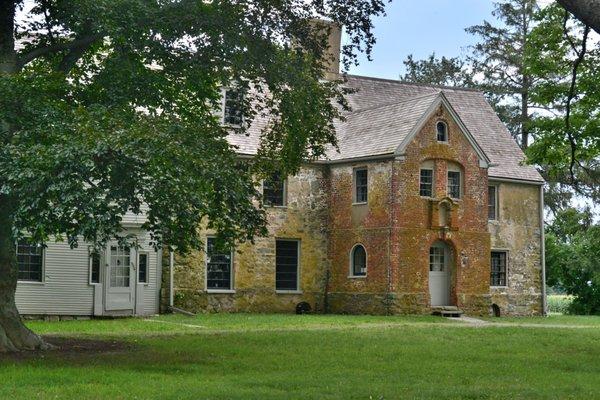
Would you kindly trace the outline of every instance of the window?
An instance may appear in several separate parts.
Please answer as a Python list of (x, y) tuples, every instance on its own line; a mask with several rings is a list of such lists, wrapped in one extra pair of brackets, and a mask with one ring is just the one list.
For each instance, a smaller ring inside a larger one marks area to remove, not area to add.
[(100, 254), (96, 252), (91, 252), (90, 255), (90, 283), (92, 284), (96, 284), (100, 283), (100, 279), (101, 259)]
[(299, 242), (294, 240), (276, 240), (276, 290), (281, 291), (294, 291), (298, 290), (298, 274)]
[(116, 288), (117, 287), (130, 287), (130, 281), (131, 264), (130, 249), (123, 247), (111, 246), (110, 251), (110, 287)]
[(271, 177), (263, 181), (263, 196), (265, 205), (270, 206), (285, 206), (286, 202), (286, 180), (281, 177), (281, 174), (275, 172)]
[(498, 205), (497, 190), (497, 186), (489, 186), (488, 189), (488, 219), (491, 220), (496, 220), (498, 217), (498, 211), (497, 207)]
[(365, 249), (362, 245), (358, 244), (359, 245), (354, 246), (351, 252), (351, 276), (356, 277), (366, 276), (367, 270), (367, 257)]
[(354, 170), (354, 180), (355, 190), (354, 199), (354, 203), (367, 203), (368, 199), (368, 172), (366, 168), (362, 168)]
[(149, 254), (146, 252), (140, 252), (138, 255), (138, 282), (141, 283), (148, 283), (149, 263)]
[(448, 189), (448, 196), (455, 199), (461, 199), (461, 176), (460, 172), (456, 171), (448, 171), (448, 183), (447, 181)]
[(446, 123), (439, 121), (436, 125), (437, 141), (440, 142), (448, 142), (448, 131)]
[(225, 91), (224, 106), (224, 113), (223, 120), (225, 124), (230, 125), (238, 126), (242, 124), (243, 120), (243, 116), (242, 112), (243, 106), (243, 96), (241, 90), (232, 89), (228, 89)]
[(491, 256), (491, 286), (507, 286), (507, 252), (503, 251), (492, 251)]
[(18, 268), (18, 280), (22, 281), (39, 282), (43, 282), (43, 259), (44, 251), (41, 244), (31, 244), (24, 240), (18, 243), (16, 252)]
[(443, 272), (445, 269), (445, 248), (438, 245), (430, 247), (430, 261), (429, 259), (430, 267), (430, 271), (437, 272)]
[(433, 197), (433, 169), (420, 169), (420, 196), (427, 197)]
[(207, 240), (206, 265), (206, 284), (208, 290), (233, 290), (232, 271), (232, 260), (231, 251), (225, 251), (217, 246), (217, 242), (216, 238), (209, 237)]

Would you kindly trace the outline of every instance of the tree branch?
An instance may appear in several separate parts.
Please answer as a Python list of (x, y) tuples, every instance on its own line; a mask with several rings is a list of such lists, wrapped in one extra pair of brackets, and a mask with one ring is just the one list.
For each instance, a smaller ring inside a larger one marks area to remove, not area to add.
[(39, 47), (30, 51), (20, 56), (17, 61), (17, 67), (19, 71), (21, 69), (26, 65), (37, 58), (50, 54), (62, 51), (69, 50), (72, 52), (83, 49), (87, 49), (92, 44), (103, 37), (103, 35), (99, 33), (95, 34), (92, 34), (78, 38), (70, 42), (60, 43), (52, 45)]
[(578, 19), (595, 30), (596, 32), (600, 33), (600, 0), (557, 0), (564, 8), (570, 12)]

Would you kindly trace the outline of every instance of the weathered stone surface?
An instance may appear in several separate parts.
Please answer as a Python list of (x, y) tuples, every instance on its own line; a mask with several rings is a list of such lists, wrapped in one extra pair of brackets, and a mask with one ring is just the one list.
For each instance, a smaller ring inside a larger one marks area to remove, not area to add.
[[(269, 235), (251, 244), (239, 244), (233, 258), (235, 291), (231, 293), (208, 293), (205, 288), (205, 261), (203, 251), (184, 256), (176, 256), (175, 306), (194, 312), (294, 312), (297, 303), (306, 300), (316, 312), (368, 314), (430, 313), (429, 272), (429, 248), (437, 241), (443, 241), (450, 248), (450, 302), (470, 315), (488, 315), (493, 303), (499, 306), (503, 314), (530, 315), (541, 313), (541, 279), (539, 201), (539, 186), (499, 182), (500, 218), (488, 223), (487, 211), (488, 177), (486, 169), (481, 167), (478, 154), (447, 110), (441, 107), (421, 128), (400, 158), (324, 165), (320, 164), (305, 165), (297, 175), (288, 179), (287, 207), (268, 208)], [(300, 293), (276, 293), (275, 288), (275, 238), (300, 240)], [(507, 288), (490, 288), (490, 249), (509, 250), (508, 283)], [(353, 204), (353, 172), (355, 168), (368, 168), (368, 204)], [(367, 275), (353, 278), (350, 273), (350, 252), (357, 243), (363, 245), (367, 253)], [(427, 198), (419, 196), (419, 172), (424, 162), (434, 168), (434, 196)], [(460, 199), (449, 199), (447, 193), (447, 173), (450, 168), (461, 171), (462, 194)], [(437, 142), (435, 126), (439, 120), (446, 122), (449, 134), (448, 143)], [(163, 268), (163, 305), (168, 298), (168, 268)]]

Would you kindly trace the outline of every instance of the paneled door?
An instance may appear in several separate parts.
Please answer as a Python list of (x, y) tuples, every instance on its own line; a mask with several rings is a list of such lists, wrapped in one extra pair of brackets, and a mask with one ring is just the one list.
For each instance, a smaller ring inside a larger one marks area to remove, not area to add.
[(105, 309), (108, 311), (120, 311), (133, 310), (135, 302), (135, 273), (134, 258), (130, 249), (125, 248), (114, 245), (111, 245), (108, 250), (107, 259), (106, 288)]

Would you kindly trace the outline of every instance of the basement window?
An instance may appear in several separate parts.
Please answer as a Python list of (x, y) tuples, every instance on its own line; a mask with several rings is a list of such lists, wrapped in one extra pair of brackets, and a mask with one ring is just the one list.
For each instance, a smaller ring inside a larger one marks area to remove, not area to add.
[(507, 286), (507, 251), (491, 251), (491, 286), (496, 287), (503, 287)]

